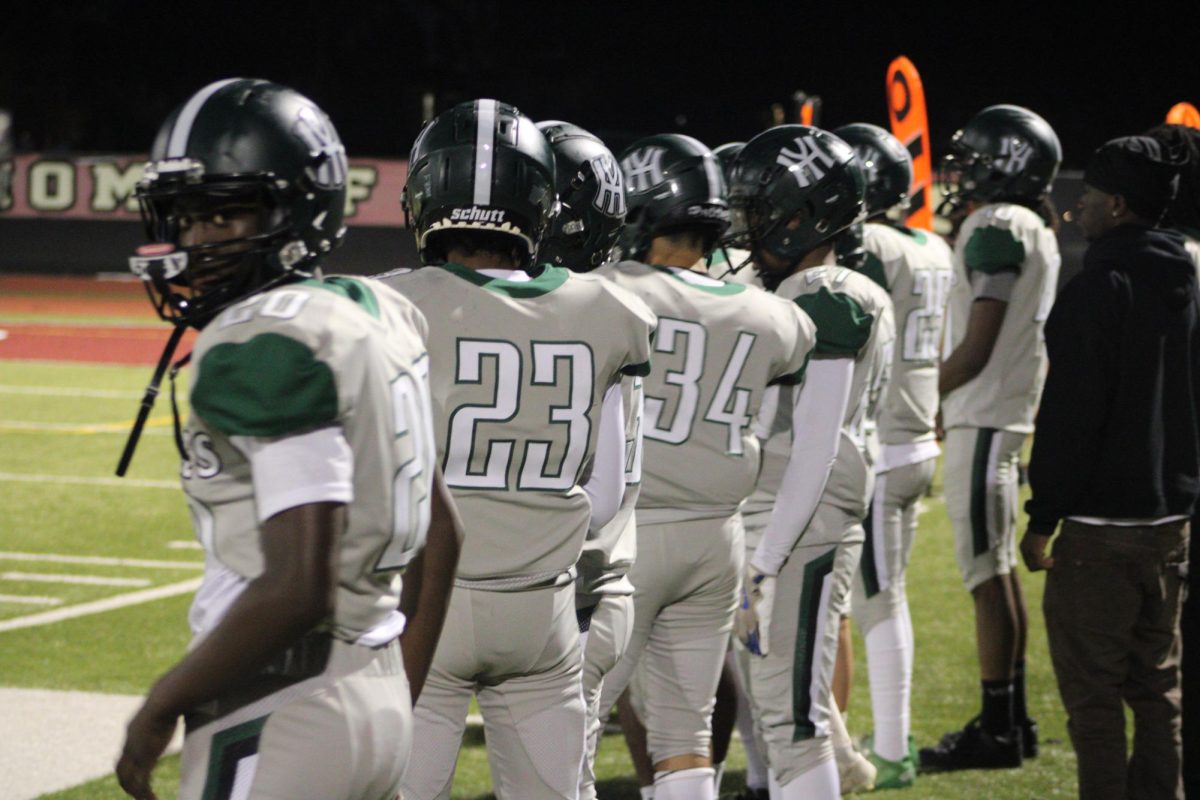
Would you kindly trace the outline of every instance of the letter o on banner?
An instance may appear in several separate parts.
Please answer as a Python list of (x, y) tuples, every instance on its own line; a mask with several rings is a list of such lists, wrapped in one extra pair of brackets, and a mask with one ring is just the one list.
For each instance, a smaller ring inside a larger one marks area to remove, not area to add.
[(63, 161), (39, 161), (31, 166), (28, 175), (28, 203), (35, 211), (62, 211), (72, 207), (75, 199), (75, 167), (72, 163)]

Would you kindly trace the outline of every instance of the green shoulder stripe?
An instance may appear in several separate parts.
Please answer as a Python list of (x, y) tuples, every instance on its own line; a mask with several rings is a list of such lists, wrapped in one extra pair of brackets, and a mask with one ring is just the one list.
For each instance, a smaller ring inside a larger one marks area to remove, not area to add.
[(280, 334), (263, 333), (241, 344), (221, 343), (208, 351), (199, 364), (196, 383), (191, 392), (191, 406), (210, 425), (227, 435), (271, 437), (303, 431), (334, 422), (338, 413), (338, 395), (333, 372), (327, 364), (316, 359), (312, 351), (299, 341)]
[(862, 308), (860, 304), (847, 294), (831, 292), (827, 287), (822, 287), (815, 293), (803, 294), (795, 298), (795, 302), (812, 318), (817, 330), (817, 341), (814, 353), (817, 357), (833, 358), (856, 357), (869, 340), (874, 318)]
[(1019, 272), (1025, 257), (1025, 246), (1008, 230), (989, 226), (977, 228), (972, 234), (965, 247), (964, 260), (968, 269), (989, 274), (1001, 272)]
[(768, 385), (796, 386), (803, 383), (807, 368), (813, 354), (812, 350), (806, 355), (803, 365), (793, 373), (778, 376), (769, 382)]
[(867, 252), (864, 263), (860, 271), (866, 276), (870, 278), (886, 291), (890, 291), (887, 282), (886, 274), (884, 266), (881, 260), (873, 253)]
[(353, 278), (341, 276), (333, 276), (320, 279), (311, 279), (303, 281), (302, 285), (311, 286), (331, 291), (353, 301), (377, 319), (380, 317), (378, 302), (372, 290), (365, 284)]
[(557, 289), (567, 281), (570, 274), (568, 269), (547, 264), (536, 277), (528, 281), (510, 281), (493, 278), (469, 268), (455, 263), (445, 263), (440, 267), (473, 284), (494, 292), (518, 299), (538, 297)]

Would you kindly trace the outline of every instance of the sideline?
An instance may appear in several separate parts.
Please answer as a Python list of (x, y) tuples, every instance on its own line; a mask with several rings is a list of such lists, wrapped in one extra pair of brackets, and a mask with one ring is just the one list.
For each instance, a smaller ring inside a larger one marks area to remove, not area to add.
[[(0, 688), (0, 733), (0, 775), (5, 776), (0, 786), (0, 800), (32, 800), (48, 793), (60, 791), (111, 774), (124, 737), (125, 725), (141, 703), (141, 696), (35, 689)], [(168, 753), (178, 752), (182, 739), (182, 726), (178, 726)]]
[(182, 594), (195, 592), (201, 584), (202, 578), (194, 578), (189, 580), (135, 592), (123, 594), (95, 601), (0, 621), (0, 633), (25, 628), (41, 626), (84, 616), (92, 615)]
[(21, 482), (89, 485), (134, 488), (150, 488), (180, 490), (180, 482), (174, 481), (110, 477), (99, 477), (55, 475), (18, 474), (0, 472), (0, 482)]

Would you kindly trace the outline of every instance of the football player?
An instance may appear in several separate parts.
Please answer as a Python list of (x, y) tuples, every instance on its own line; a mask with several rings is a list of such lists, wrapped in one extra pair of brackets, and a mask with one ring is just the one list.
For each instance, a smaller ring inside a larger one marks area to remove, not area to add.
[[(767, 752), (775, 787), (770, 794), (783, 798), (838, 798), (842, 787), (830, 739), (832, 733), (849, 748), (849, 739), (830, 694), (840, 615), (848, 602), (851, 582), (859, 559), (875, 458), (867, 434), (890, 364), (894, 324), (888, 294), (868, 278), (843, 267), (829, 265), (836, 236), (863, 215), (864, 178), (853, 149), (832, 134), (809, 126), (784, 124), (750, 139), (733, 164), (730, 200), (742, 224), (732, 244), (748, 249), (764, 284), (805, 311), (816, 324), (817, 344), (801, 398), (811, 392), (821, 398), (818, 407), (792, 413), (781, 390), (776, 409), (766, 407), (760, 417), (760, 437), (765, 439), (763, 466), (756, 489), (745, 505), (748, 559), (738, 615), (739, 663)], [(796, 459), (795, 449), (816, 444), (811, 415), (833, 413), (834, 463)], [(875, 774), (868, 762), (852, 752), (855, 785), (869, 789)], [(795, 495), (814, 494), (820, 497), (814, 512), (801, 518), (790, 505)]]
[(578, 625), (575, 610), (575, 567), (588, 532), (601, 530), (618, 512), (625, 487), (625, 424), (620, 387), (622, 376), (648, 373), (654, 316), (639, 300), (602, 279), (535, 262), (536, 252), (558, 208), (555, 159), (550, 144), (529, 118), (496, 99), (463, 102), (427, 124), (413, 144), (404, 204), (424, 268), (383, 278), (427, 314), (438, 457), (464, 520), (465, 540), (446, 628), (417, 708), (414, 753), (403, 780), (405, 798), (448, 798), (471, 696), (475, 695), (483, 715), (494, 788), (500, 798), (575, 798), (578, 791), (585, 738)]
[(937, 372), (945, 307), (953, 277), (950, 249), (938, 235), (899, 223), (908, 204), (913, 172), (911, 155), (900, 141), (880, 127), (858, 122), (832, 131), (855, 149), (866, 176), (866, 221), (860, 230), (861, 270), (886, 290), (892, 298), (897, 331), (889, 382), (880, 405), (877, 426), (881, 446), (871, 507), (864, 528), (866, 536), (861, 562), (852, 587), (852, 613), (865, 638), (874, 724), (869, 756), (877, 768), (876, 789), (911, 786), (917, 771), (909, 747), (913, 638), (905, 586), (905, 575), (917, 525), (917, 503), (931, 485), (939, 451), (934, 430), (938, 403)]
[[(625, 486), (618, 514), (597, 530), (589, 531), (577, 568), (575, 605), (584, 660), (582, 678), (587, 721), (587, 743), (579, 790), (580, 800), (595, 800), (594, 758), (603, 726), (599, 713), (600, 691), (604, 677), (625, 651), (633, 628), (633, 586), (627, 575), (636, 554), (635, 507), (641, 479), (642, 442), (641, 437), (642, 377), (626, 376), (621, 381), (622, 403), (625, 410)], [(537, 123), (554, 151), (560, 209), (541, 245), (539, 259), (579, 272), (588, 272), (605, 262), (616, 243), (626, 215), (624, 179), (617, 161), (601, 140), (579, 127), (559, 120)]]
[(1048, 194), (1062, 158), (1057, 134), (1044, 119), (1028, 109), (1011, 105), (985, 107), (954, 135), (943, 164), (945, 208), (967, 214), (954, 243), (955, 280), (948, 307), (946, 350), (938, 380), (945, 437), (944, 487), (946, 506), (954, 530), (956, 556), (966, 589), (973, 595), (982, 689), (982, 712), (960, 731), (947, 734), (937, 746), (920, 750), (921, 768), (945, 770), (984, 767), (1016, 767), (1037, 752), (1036, 727), (1026, 712), (1024, 662), (1028, 617), (1014, 565), (1019, 451), (1031, 432), (1045, 374), (1046, 356), (1042, 331), (1055, 297), (1060, 258), (1056, 236), (1038, 212)]
[(605, 681), (600, 708), (609, 709), (638, 669), (640, 712), (655, 773), (654, 796), (659, 800), (702, 800), (716, 797), (710, 731), (714, 699), (732, 627), (744, 547), (739, 507), (754, 485), (759, 465), (759, 445), (751, 426), (769, 386), (800, 384), (814, 341), (813, 323), (795, 306), (758, 289), (709, 278), (704, 262), (730, 223), (725, 184), (717, 159), (705, 145), (686, 135), (662, 134), (639, 140), (621, 155), (630, 213), (619, 244), (623, 261), (603, 266), (596, 273), (643, 298), (659, 318), (652, 370), (644, 384), (642, 487), (637, 502), (637, 557), (630, 574), (634, 587), (634, 631), (627, 651)]
[[(231, 79), (207, 85), (178, 107), (161, 126), (137, 194), (151, 241), (131, 262), (164, 320), (202, 330), (192, 351), (191, 416), (177, 436), (184, 458), (180, 474), (197, 535), (206, 552), (204, 577), (188, 616), (195, 636), (186, 657), (157, 681), (131, 723), (116, 772), (122, 788), (135, 798), (153, 798), (148, 774), (170, 739), (179, 715), (186, 719), (179, 797), (379, 798), (395, 796), (412, 738), (412, 706), (432, 657), (453, 575), (457, 541), (451, 502), (436, 477), (424, 317), (411, 303), (375, 280), (321, 277), (317, 266), (342, 239), (347, 159), (336, 131), (320, 108), (293, 90), (263, 80)], [(428, 527), (431, 549), (421, 552)]]

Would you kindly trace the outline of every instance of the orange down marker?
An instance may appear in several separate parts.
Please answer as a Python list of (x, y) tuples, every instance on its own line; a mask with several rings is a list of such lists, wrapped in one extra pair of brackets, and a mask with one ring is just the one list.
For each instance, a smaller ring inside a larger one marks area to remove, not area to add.
[(906, 56), (899, 56), (890, 63), (887, 72), (887, 87), (889, 118), (892, 132), (908, 149), (913, 158), (914, 176), (910, 191), (911, 203), (906, 221), (909, 225), (930, 230), (933, 224), (932, 167), (926, 106), (923, 86), (917, 69)]

